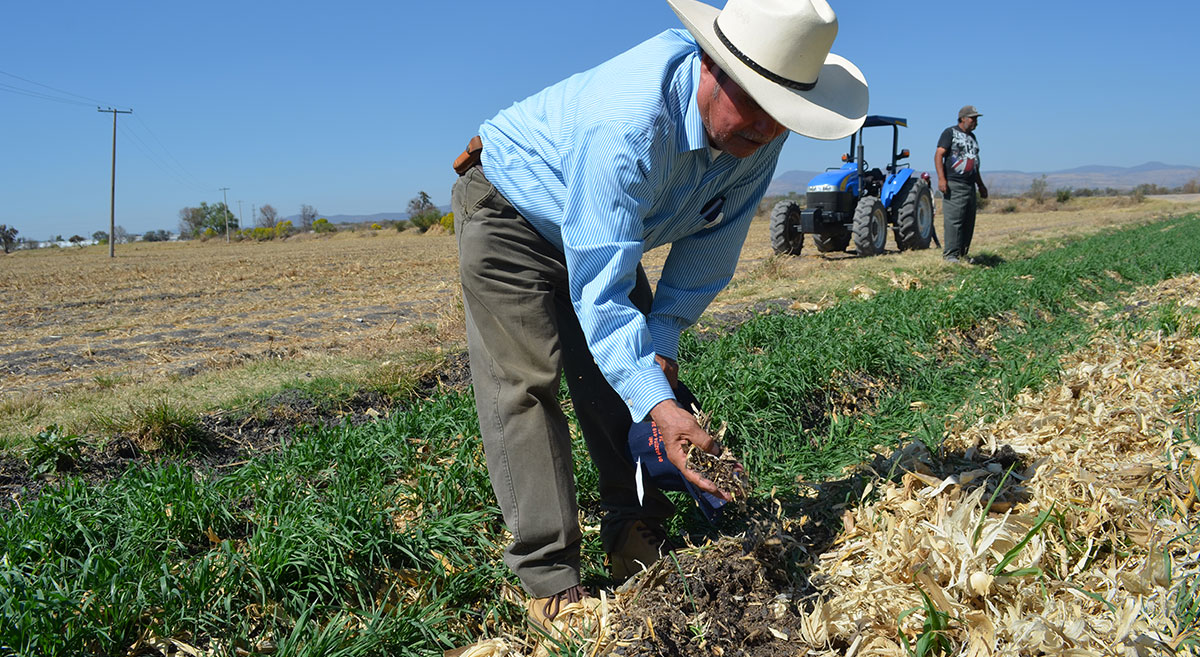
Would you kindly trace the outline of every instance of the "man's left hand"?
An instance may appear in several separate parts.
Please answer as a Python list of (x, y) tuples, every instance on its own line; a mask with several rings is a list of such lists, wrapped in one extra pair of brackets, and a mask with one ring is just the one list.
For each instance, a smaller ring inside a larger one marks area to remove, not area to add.
[(655, 354), (655, 360), (662, 369), (672, 389), (677, 388), (678, 382), (678, 371), (679, 367), (677, 361)]
[(985, 185), (981, 181), (977, 184), (979, 192), (980, 197), (984, 199), (988, 198), (988, 191)]

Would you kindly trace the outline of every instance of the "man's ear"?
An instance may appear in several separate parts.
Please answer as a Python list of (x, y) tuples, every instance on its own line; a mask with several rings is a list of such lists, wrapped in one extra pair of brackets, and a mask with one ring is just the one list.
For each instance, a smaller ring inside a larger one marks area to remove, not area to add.
[(723, 83), (727, 76), (716, 61), (706, 53), (702, 51), (702, 70), (712, 77), (718, 87)]

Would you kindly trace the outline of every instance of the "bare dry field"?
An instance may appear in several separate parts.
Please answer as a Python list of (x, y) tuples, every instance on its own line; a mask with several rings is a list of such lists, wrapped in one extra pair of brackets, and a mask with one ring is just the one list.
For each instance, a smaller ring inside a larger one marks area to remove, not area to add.
[[(5, 312), (0, 313), (0, 447), (54, 422), (83, 431), (98, 417), (113, 416), (154, 398), (170, 397), (173, 402), (194, 409), (212, 408), (296, 381), (321, 377), (370, 383), (398, 379), (422, 367), (435, 368), (441, 355), (462, 350), (461, 307), (458, 298), (456, 246), (453, 235), (382, 230), (299, 236), (280, 242), (226, 244), (222, 241), (123, 244), (111, 260), (104, 246), (19, 252), (0, 258), (0, 288)], [(938, 249), (859, 259), (851, 254), (774, 257), (769, 246), (767, 220), (761, 216), (753, 225), (735, 279), (710, 310), (714, 316), (754, 312), (770, 301), (821, 303), (838, 297), (857, 284), (884, 283), (899, 272), (933, 281), (954, 276), (954, 268), (942, 263)], [(1076, 199), (1065, 205), (1018, 206), (999, 198), (980, 216), (972, 252), (1004, 258), (1051, 246), (1064, 237), (1196, 211), (1200, 203), (1153, 199), (1136, 205), (1127, 199)], [(649, 252), (644, 260), (649, 275), (655, 278), (668, 251)]]

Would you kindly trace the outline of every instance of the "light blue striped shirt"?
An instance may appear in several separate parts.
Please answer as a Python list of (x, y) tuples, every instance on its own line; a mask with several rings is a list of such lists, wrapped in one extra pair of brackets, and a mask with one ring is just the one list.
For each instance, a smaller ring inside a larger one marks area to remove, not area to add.
[[(696, 322), (705, 308), (731, 279), (753, 215), (769, 183), (787, 133), (743, 160), (724, 153), (712, 160), (697, 103), (701, 52), (687, 30), (669, 30), (590, 70), (571, 77), (505, 109), (481, 126), (484, 174), (542, 236), (562, 250), (567, 264), (571, 298), (591, 351), (603, 374), (625, 401), (635, 421), (641, 421), (658, 402), (675, 398), (654, 354), (676, 359), (680, 333)], [(651, 314), (646, 318), (628, 301), (644, 251), (671, 244), (656, 290)], [(705, 218), (700, 211), (723, 197), (722, 213)]]

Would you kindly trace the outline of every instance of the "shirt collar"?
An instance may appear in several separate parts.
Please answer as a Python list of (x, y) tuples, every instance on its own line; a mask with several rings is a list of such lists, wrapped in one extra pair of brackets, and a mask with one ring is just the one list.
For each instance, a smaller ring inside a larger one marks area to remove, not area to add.
[(690, 70), (690, 85), (684, 119), (683, 143), (680, 144), (680, 153), (708, 148), (707, 136), (698, 105), (698, 99), (700, 75), (700, 52), (698, 48), (692, 58)]

